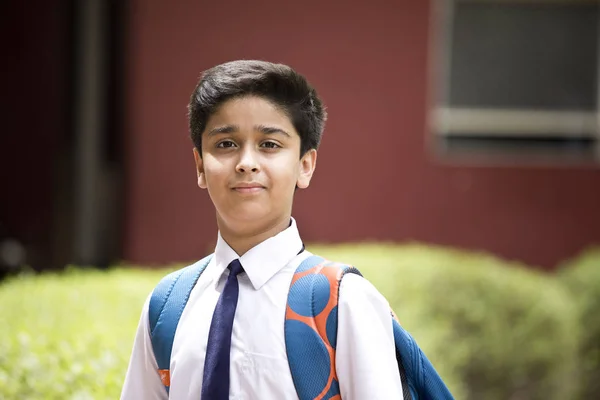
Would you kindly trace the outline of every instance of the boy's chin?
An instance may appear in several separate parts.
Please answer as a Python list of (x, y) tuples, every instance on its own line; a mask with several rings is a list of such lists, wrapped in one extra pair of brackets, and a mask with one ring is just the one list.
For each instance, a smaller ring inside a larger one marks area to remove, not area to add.
[[(277, 219), (275, 213), (264, 204), (246, 204), (239, 207), (233, 212), (229, 213), (227, 217), (223, 219), (230, 225), (241, 225), (239, 224), (254, 226), (265, 224), (269, 224), (273, 219)], [(244, 229), (244, 226), (240, 227)]]

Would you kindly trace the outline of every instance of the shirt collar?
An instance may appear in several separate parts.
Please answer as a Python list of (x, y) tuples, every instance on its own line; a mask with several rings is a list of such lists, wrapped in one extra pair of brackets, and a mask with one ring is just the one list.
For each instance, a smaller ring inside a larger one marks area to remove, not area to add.
[(266, 282), (289, 263), (301, 250), (303, 245), (297, 228), (296, 221), (291, 217), (291, 223), (288, 228), (276, 235), (260, 243), (248, 251), (241, 257), (226, 243), (219, 231), (215, 253), (216, 273), (221, 276), (231, 261), (239, 258), (242, 265), (255, 290), (259, 290)]

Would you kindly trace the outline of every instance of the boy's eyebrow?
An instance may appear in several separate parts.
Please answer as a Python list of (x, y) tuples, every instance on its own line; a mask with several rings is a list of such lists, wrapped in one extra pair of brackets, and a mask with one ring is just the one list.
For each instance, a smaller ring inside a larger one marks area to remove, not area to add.
[(212, 136), (218, 134), (222, 134), (233, 133), (239, 130), (239, 127), (236, 125), (226, 125), (222, 126), (219, 126), (212, 129), (207, 133), (207, 136)]
[[(222, 125), (224, 126), (219, 126), (212, 129), (207, 133), (208, 137), (219, 134), (225, 134), (234, 133), (239, 131), (239, 127), (236, 125)], [(255, 130), (265, 134), (275, 134), (280, 133), (286, 136), (291, 137), (289, 133), (281, 128), (273, 126), (263, 125), (257, 125), (253, 127)]]
[(287, 132), (281, 128), (272, 126), (262, 125), (256, 125), (258, 126), (254, 126), (255, 130), (259, 131), (265, 134), (273, 134), (280, 133), (285, 135), (286, 136), (291, 137), (291, 135)]

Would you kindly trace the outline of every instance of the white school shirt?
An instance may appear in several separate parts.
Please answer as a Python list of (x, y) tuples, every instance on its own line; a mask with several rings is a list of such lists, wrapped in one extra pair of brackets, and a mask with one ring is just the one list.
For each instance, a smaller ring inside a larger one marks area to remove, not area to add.
[[(244, 400), (269, 400), (298, 399), (288, 363), (284, 335), (284, 323), (288, 292), (293, 275), (298, 265), (312, 253), (305, 251), (298, 254), (303, 245), (294, 219), (285, 231), (266, 240), (239, 257), (219, 234), (214, 256), (192, 291), (177, 328), (173, 345), (170, 368), (170, 398), (160, 380), (149, 334), (148, 309), (149, 297), (145, 302), (136, 334), (129, 366), (121, 396), (121, 400), (200, 400), (206, 349), (210, 325), (215, 307), (226, 280), (229, 262), (239, 258), (245, 272), (238, 275), (239, 297), (232, 331), (229, 399)], [(338, 327), (336, 357), (336, 368), (342, 400), (403, 399), (402, 389), (396, 357), (389, 303), (366, 279), (354, 274), (347, 274), (341, 282), (338, 310)]]

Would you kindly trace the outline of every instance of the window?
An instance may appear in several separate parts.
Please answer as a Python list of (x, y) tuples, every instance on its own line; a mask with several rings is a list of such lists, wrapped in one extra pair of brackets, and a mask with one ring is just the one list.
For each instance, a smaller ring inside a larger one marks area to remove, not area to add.
[(433, 76), (434, 106), (431, 111), (430, 120), (438, 154), (453, 156), (474, 156), (481, 160), (543, 160), (600, 161), (600, 2), (577, 0), (437, 0), (434, 9), (434, 41)]

